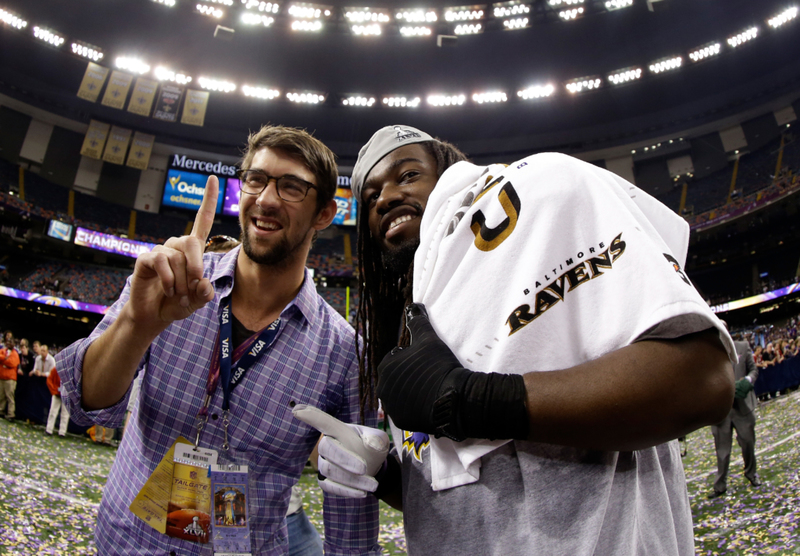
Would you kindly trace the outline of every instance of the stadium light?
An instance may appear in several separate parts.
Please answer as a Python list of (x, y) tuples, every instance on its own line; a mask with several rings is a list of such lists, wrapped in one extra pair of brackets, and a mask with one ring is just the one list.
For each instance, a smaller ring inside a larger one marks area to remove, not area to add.
[(757, 26), (753, 26), (746, 30), (728, 38), (727, 41), (730, 47), (735, 48), (756, 38), (759, 30)]
[(457, 22), (481, 20), (484, 19), (485, 15), (482, 4), (450, 7), (445, 8), (444, 16), (446, 21), (451, 22)]
[(245, 96), (257, 98), (264, 100), (272, 100), (280, 96), (280, 90), (264, 87), (244, 85), (241, 90)]
[(53, 46), (58, 48), (67, 40), (59, 34), (46, 28), (38, 26), (33, 27), (33, 33), (36, 38)]
[(343, 98), (341, 103), (345, 106), (370, 107), (374, 105), (375, 101), (375, 97), (366, 97), (362, 95), (351, 95)]
[(483, 27), (481, 23), (468, 24), (464, 23), (464, 24), (455, 25), (454, 34), (459, 35), (478, 34), (483, 32)]
[(104, 54), (100, 48), (81, 41), (76, 41), (71, 44), (72, 52), (79, 56), (89, 59), (96, 62), (100, 60), (104, 57)]
[(508, 18), (514, 18), (519, 16), (523, 16), (530, 13), (530, 6), (525, 3), (517, 1), (509, 1), (505, 2), (501, 2), (492, 4), (493, 12), (494, 17), (499, 19)]
[(243, 24), (255, 26), (256, 25), (263, 25), (264, 27), (268, 27), (272, 25), (275, 20), (273, 17), (256, 13), (244, 11), (241, 16), (241, 20)]
[(387, 96), (382, 98), (382, 103), (389, 108), (415, 108), (419, 105), (421, 101), (420, 97), (408, 98), (404, 96)]
[(311, 21), (297, 20), (292, 22), (291, 27), (292, 31), (315, 32), (319, 32), (322, 28), (322, 22), (318, 20), (316, 21)]
[(267, 2), (256, 0), (242, 0), (244, 5), (245, 9), (250, 10), (263, 12), (269, 14), (277, 14), (279, 10), (279, 4), (274, 2)]
[(188, 84), (192, 81), (192, 77), (182, 72), (175, 72), (163, 66), (157, 66), (154, 70), (154, 75), (158, 81), (169, 81), (184, 85)]
[(222, 18), (226, 13), (221, 9), (210, 5), (202, 4), (197, 4), (195, 7), (196, 11), (200, 14), (218, 19)]
[(377, 23), (388, 23), (391, 19), (388, 10), (379, 8), (355, 7), (344, 7), (344, 17), (352, 23), (360, 24)]
[(649, 64), (649, 69), (651, 72), (656, 74), (677, 69), (681, 67), (683, 60), (682, 56), (676, 56), (674, 57), (669, 57), (657, 60)]
[(12, 13), (4, 9), (0, 8), (0, 21), (17, 29), (21, 29), (27, 27), (28, 23), (27, 21)]
[(433, 31), (430, 27), (422, 26), (401, 26), (399, 29), (400, 34), (406, 37), (429, 36), (431, 35)]
[(512, 30), (523, 29), (529, 27), (529, 20), (526, 16), (522, 18), (503, 19), (503, 23), (504, 29), (508, 30)]
[(382, 30), (380, 25), (376, 23), (365, 25), (352, 25), (351, 30), (356, 35), (373, 36), (377, 36), (382, 34)]
[(622, 9), (633, 5), (633, 0), (607, 0), (605, 3), (606, 10), (611, 11)]
[(438, 17), (435, 11), (422, 9), (414, 9), (410, 10), (403, 10), (396, 12), (395, 16), (397, 20), (404, 21), (408, 23), (433, 23), (437, 21)]
[(429, 105), (434, 106), (454, 106), (463, 105), (466, 100), (466, 96), (462, 94), (452, 95), (439, 95), (437, 94), (428, 96), (426, 100)]
[(158, 3), (164, 5), (168, 7), (174, 7), (176, 4), (176, 0), (152, 0), (156, 3)]
[(517, 92), (517, 96), (525, 100), (548, 97), (552, 95), (555, 91), (555, 87), (551, 84), (541, 85), (532, 86)]
[(300, 3), (296, 2), (291, 4), (288, 11), (289, 16), (296, 19), (317, 20), (328, 18), (332, 15), (332, 7), (326, 5), (310, 3)]
[(326, 97), (322, 94), (314, 92), (292, 91), (286, 94), (286, 97), (289, 101), (300, 104), (319, 104), (324, 102)]
[(584, 13), (584, 7), (578, 7), (580, 8), (575, 8), (563, 10), (558, 13), (559, 17), (564, 20), (568, 21), (576, 19)]
[(711, 43), (696, 48), (689, 52), (689, 58), (694, 62), (698, 62), (702, 60), (719, 54), (721, 50), (721, 43)]
[(572, 94), (577, 94), (585, 91), (597, 89), (602, 86), (602, 78), (595, 76), (585, 77), (571, 80), (565, 83), (565, 89)]
[(140, 74), (144, 74), (150, 71), (150, 66), (138, 58), (128, 57), (117, 57), (115, 60), (116, 67), (122, 70)]
[(229, 7), (233, 5), (233, 0), (201, 0), (201, 1), (209, 3), (214, 3), (223, 5)]
[(213, 91), (228, 93), (232, 92), (237, 89), (234, 83), (228, 81), (203, 77), (198, 77), (198, 83), (201, 88)]
[(490, 92), (478, 93), (474, 93), (472, 96), (472, 100), (478, 104), (491, 103), (498, 103), (507, 102), (508, 99), (506, 93), (501, 91), (488, 91)]
[(640, 79), (642, 76), (642, 69), (637, 67), (630, 67), (614, 71), (608, 74), (608, 81), (615, 85), (620, 85), (632, 81)]
[(792, 7), (787, 9), (781, 13), (767, 20), (767, 22), (772, 28), (777, 28), (792, 20), (796, 18), (798, 13), (798, 7)]

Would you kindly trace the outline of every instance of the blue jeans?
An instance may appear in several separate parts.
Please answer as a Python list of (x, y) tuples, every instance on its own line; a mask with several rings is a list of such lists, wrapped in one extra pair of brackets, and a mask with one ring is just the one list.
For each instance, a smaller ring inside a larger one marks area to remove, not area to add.
[(299, 511), (286, 517), (289, 546), (289, 556), (323, 556), (323, 543), (319, 533), (309, 520), (302, 508)]

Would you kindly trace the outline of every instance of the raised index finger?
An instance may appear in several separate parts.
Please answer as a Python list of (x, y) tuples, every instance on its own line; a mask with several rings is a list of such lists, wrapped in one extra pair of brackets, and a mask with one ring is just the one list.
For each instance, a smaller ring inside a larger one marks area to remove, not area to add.
[(190, 235), (201, 240), (204, 246), (209, 235), (214, 222), (219, 192), (219, 182), (217, 176), (211, 175), (208, 178), (202, 202), (195, 218), (194, 224)]

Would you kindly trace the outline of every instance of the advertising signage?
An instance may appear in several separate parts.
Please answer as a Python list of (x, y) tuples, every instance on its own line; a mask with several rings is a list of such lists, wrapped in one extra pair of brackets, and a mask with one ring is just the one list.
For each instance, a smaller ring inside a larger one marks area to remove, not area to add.
[(74, 244), (125, 256), (137, 258), (139, 254), (151, 251), (156, 244), (133, 240), (78, 227), (76, 230)]
[(67, 223), (56, 220), (50, 220), (48, 224), (47, 235), (53, 238), (69, 242), (71, 239), (73, 226)]
[(341, 188), (337, 188), (335, 196), (335, 200), (337, 204), (337, 213), (333, 220), (333, 224), (340, 225), (356, 225), (357, 221), (357, 202), (350, 189)]
[(231, 178), (227, 180), (227, 186), (225, 192), (222, 208), (222, 214), (230, 216), (238, 216), (239, 212), (239, 202), (241, 193), (240, 188), (240, 180), (235, 178)]
[[(168, 172), (161, 205), (197, 211), (201, 205), (209, 174), (202, 174), (171, 168)], [(216, 212), (220, 214), (225, 196), (226, 178), (219, 176), (220, 188)]]

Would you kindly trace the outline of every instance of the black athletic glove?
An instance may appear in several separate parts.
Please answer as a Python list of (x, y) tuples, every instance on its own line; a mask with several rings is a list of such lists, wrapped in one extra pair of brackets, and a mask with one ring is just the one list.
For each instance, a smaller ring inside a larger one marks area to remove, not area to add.
[(745, 398), (748, 393), (753, 389), (751, 382), (746, 378), (742, 378), (737, 380), (735, 384), (735, 399), (741, 399)]
[(453, 353), (435, 333), (429, 321), (424, 305), (415, 303), (406, 308), (406, 325), (411, 333), (411, 346), (393, 349), (378, 366), (379, 378), (377, 390), (384, 409), (398, 427), (407, 431), (422, 432), (459, 441), (469, 438), (504, 439), (528, 439), (529, 419), (525, 403), (527, 395), (522, 375), (473, 372), (462, 367)]

